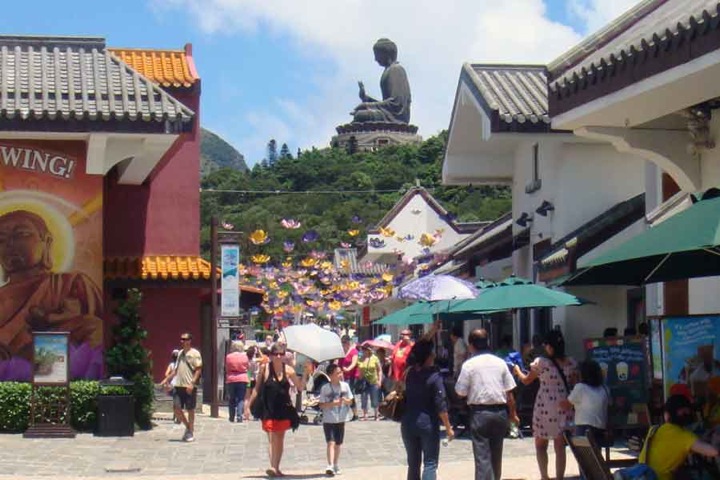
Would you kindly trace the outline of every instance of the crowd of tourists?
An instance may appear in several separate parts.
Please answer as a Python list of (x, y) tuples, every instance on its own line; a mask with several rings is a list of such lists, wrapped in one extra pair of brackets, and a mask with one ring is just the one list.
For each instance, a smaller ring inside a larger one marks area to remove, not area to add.
[[(281, 463), (286, 431), (298, 428), (304, 392), (313, 384), (326, 443), (327, 466), (324, 474), (331, 476), (340, 474), (339, 460), (345, 436), (345, 422), (383, 420), (379, 408), (382, 398), (392, 392), (403, 391), (403, 409), (400, 418), (400, 433), (406, 452), (408, 480), (432, 480), (436, 478), (442, 435), (448, 442), (456, 436), (449, 413), (451, 398), (463, 400), (468, 410), (464, 426), (472, 442), (476, 480), (501, 480), (503, 444), (511, 426), (520, 424), (515, 396), (517, 384), (539, 383), (532, 413), (532, 432), (541, 480), (550, 479), (548, 448), (551, 443), (555, 454), (554, 479), (563, 480), (566, 467), (566, 448), (564, 432), (570, 430), (577, 435), (591, 435), (599, 441), (609, 436), (609, 411), (613, 400), (599, 364), (591, 359), (580, 363), (565, 353), (565, 342), (561, 332), (555, 329), (529, 347), (524, 359), (505, 342), (501, 350), (491, 351), (487, 331), (475, 329), (464, 339), (460, 330), (451, 331), (452, 367), (450, 373), (438, 367), (436, 339), (439, 325), (434, 326), (414, 342), (410, 330), (401, 330), (398, 342), (389, 351), (366, 344), (356, 346), (347, 334), (340, 339), (346, 356), (321, 366), (301, 355), (288, 351), (282, 337), (267, 336), (263, 343), (246, 347), (242, 340), (234, 340), (224, 363), (229, 422), (258, 420), (268, 439), (270, 467), (265, 472), (270, 477), (282, 477)], [(690, 454), (717, 458), (719, 450), (710, 443), (704, 442), (686, 428), (693, 418), (692, 402), (687, 391), (668, 397), (663, 425), (650, 430), (639, 460), (660, 480), (675, 479)], [(180, 336), (181, 348), (175, 351), (163, 383), (172, 394), (176, 421), (186, 426), (182, 441), (193, 442), (196, 389), (202, 368), (201, 354), (191, 346), (192, 335), (185, 333)]]

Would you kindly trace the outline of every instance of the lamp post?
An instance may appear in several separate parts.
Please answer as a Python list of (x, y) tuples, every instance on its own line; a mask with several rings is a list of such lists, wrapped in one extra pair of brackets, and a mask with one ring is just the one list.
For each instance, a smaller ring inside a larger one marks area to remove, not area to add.
[(217, 376), (218, 372), (217, 345), (218, 321), (218, 301), (217, 256), (218, 245), (217, 236), (218, 219), (214, 215), (211, 220), (211, 270), (210, 274), (211, 280), (211, 364), (210, 372), (211, 378), (211, 418), (219, 418), (218, 387), (218, 380)]

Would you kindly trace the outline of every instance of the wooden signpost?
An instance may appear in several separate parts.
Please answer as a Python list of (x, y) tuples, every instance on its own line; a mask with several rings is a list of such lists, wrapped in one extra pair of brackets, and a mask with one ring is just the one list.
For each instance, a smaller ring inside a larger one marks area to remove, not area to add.
[[(70, 427), (70, 400), (69, 379), (70, 375), (69, 356), (69, 332), (33, 332), (32, 385), (30, 408), (29, 428), (22, 434), (26, 438), (75, 438), (76, 432)], [(39, 393), (45, 387), (54, 387), (52, 393)]]

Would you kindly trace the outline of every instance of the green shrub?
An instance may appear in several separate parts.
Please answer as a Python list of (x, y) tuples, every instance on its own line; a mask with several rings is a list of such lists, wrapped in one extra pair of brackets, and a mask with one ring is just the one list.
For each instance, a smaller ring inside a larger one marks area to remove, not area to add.
[(112, 347), (107, 350), (105, 357), (108, 373), (113, 376), (120, 376), (135, 383), (130, 389), (135, 401), (135, 422), (141, 430), (153, 428), (151, 420), (153, 410), (154, 388), (151, 373), (152, 364), (147, 350), (143, 347), (143, 342), (147, 336), (147, 330), (143, 327), (140, 312), (142, 293), (137, 289), (128, 289), (127, 298), (119, 304), (116, 313), (120, 321), (113, 329), (114, 340)]
[[(126, 395), (130, 393), (123, 387), (101, 387), (97, 381), (75, 381), (70, 383), (70, 410), (71, 426), (78, 431), (93, 431), (97, 422), (97, 397), (98, 393), (117, 395)], [(32, 387), (30, 383), (12, 382), (0, 382), (0, 432), (11, 432), (16, 433), (25, 431), (29, 424)], [(62, 405), (65, 393), (64, 389), (59, 387), (39, 387), (36, 391), (38, 405)], [(36, 423), (40, 423), (53, 421), (51, 413), (39, 408), (36, 412)], [(64, 421), (64, 416), (60, 416), (59, 420)]]

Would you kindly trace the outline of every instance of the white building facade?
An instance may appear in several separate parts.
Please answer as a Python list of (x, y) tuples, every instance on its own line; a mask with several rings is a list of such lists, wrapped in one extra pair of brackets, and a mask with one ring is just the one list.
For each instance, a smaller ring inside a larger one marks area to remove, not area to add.
[[(603, 219), (606, 213), (623, 219), (625, 227), (619, 231), (608, 230), (608, 238), (586, 244), (581, 258), (590, 257), (618, 242), (643, 230), (642, 211), (636, 209), (629, 213), (617, 206), (644, 193), (646, 169), (644, 160), (618, 151), (610, 143), (576, 137), (572, 133), (552, 129), (548, 109), (546, 69), (541, 66), (478, 65), (465, 64), (462, 69), (451, 122), (448, 146), (443, 167), (443, 183), (448, 184), (503, 184), (512, 186), (512, 225), (513, 245), (510, 257), (514, 275), (539, 281), (539, 263), (543, 256), (561, 248), (556, 242), (582, 227), (593, 218)], [(566, 335), (570, 354), (581, 356), (583, 338), (601, 336), (606, 327), (615, 327), (622, 331), (628, 324), (628, 291), (626, 287), (595, 288), (586, 287), (568, 290), (593, 303), (582, 307), (557, 308), (550, 314), (547, 310), (516, 314), (514, 320), (514, 341), (517, 347), (535, 334), (559, 326)], [(617, 217), (604, 222), (615, 226)]]

